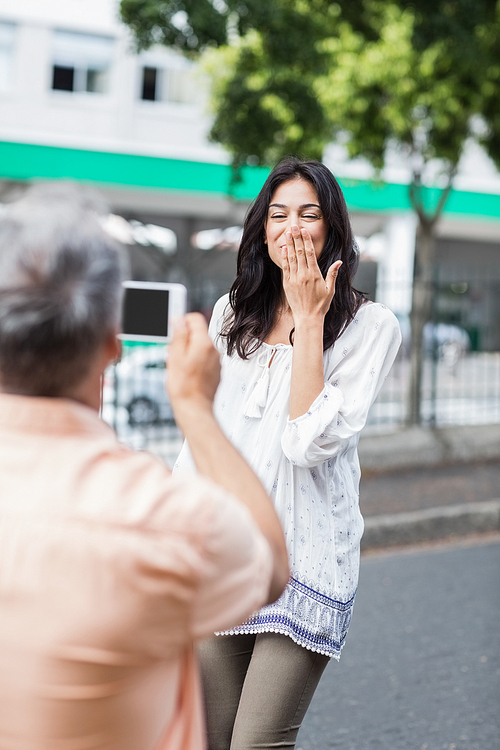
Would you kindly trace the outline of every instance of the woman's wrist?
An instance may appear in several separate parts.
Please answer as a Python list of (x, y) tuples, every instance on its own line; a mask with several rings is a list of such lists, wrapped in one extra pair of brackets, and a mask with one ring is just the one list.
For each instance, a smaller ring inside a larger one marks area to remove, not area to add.
[(324, 316), (320, 314), (318, 315), (294, 316), (295, 335), (300, 334), (303, 332), (309, 335), (316, 333), (323, 335), (324, 325)]

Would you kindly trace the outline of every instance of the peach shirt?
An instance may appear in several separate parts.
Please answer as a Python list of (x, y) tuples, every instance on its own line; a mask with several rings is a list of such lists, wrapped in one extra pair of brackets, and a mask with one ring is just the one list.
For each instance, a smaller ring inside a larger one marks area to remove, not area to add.
[(244, 507), (210, 481), (194, 476), (172, 476), (162, 463), (147, 453), (135, 453), (119, 445), (112, 430), (89, 408), (70, 400), (34, 398), (0, 394), (0, 748), (6, 750), (200, 750), (204, 747), (201, 697), (192, 645), (195, 640), (240, 622), (264, 603), (271, 575), (271, 555), (267, 544)]

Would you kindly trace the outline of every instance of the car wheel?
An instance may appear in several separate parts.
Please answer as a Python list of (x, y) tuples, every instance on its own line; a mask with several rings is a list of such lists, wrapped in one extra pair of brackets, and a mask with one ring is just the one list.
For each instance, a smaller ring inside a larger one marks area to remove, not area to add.
[(140, 397), (132, 400), (127, 407), (129, 414), (129, 422), (131, 426), (142, 426), (155, 423), (158, 419), (158, 407), (156, 403), (145, 397)]

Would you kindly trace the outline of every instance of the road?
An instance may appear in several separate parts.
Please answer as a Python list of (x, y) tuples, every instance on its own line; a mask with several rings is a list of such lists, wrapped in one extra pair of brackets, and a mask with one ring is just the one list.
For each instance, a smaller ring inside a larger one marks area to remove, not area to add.
[(296, 750), (500, 750), (500, 536), (497, 537), (423, 547), (363, 556), (360, 583), (351, 627), (340, 663), (332, 661), (327, 668), (299, 734)]

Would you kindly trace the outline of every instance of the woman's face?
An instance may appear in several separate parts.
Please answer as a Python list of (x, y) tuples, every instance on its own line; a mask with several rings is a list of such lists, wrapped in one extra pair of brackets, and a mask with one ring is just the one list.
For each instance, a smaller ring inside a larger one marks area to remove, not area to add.
[(292, 227), (305, 228), (311, 236), (317, 258), (319, 257), (326, 241), (328, 233), (328, 226), (323, 216), (315, 188), (307, 180), (296, 178), (283, 183), (277, 188), (271, 199), (265, 229), (265, 234), (270, 258), (277, 266), (282, 267), (282, 247), (286, 245), (286, 232), (290, 232)]

